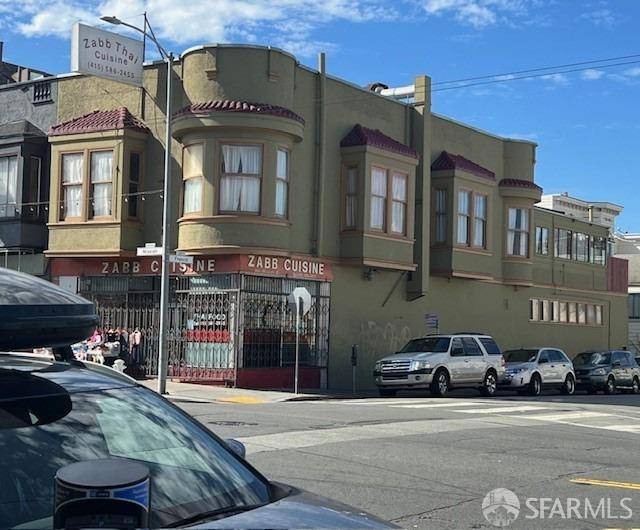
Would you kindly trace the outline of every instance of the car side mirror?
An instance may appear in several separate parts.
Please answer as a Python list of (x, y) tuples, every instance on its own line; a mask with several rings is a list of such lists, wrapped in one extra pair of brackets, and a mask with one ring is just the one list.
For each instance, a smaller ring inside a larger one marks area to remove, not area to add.
[(614, 361), (613, 363), (613, 367), (619, 367), (621, 366), (621, 362), (619, 361)]
[(246, 458), (246, 449), (245, 445), (241, 442), (234, 439), (231, 438), (224, 440), (227, 445), (234, 453), (242, 458)]

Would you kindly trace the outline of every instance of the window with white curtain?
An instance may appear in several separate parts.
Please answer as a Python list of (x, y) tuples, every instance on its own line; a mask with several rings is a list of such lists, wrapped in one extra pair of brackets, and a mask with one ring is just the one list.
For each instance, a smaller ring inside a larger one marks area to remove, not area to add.
[(446, 189), (437, 189), (435, 192), (435, 243), (445, 243), (447, 239), (446, 231), (447, 229), (447, 213), (446, 209), (447, 191)]
[(482, 248), (486, 248), (486, 238), (487, 216), (487, 196), (480, 194), (474, 194), (474, 222), (473, 245)]
[(471, 198), (471, 192), (467, 191), (458, 191), (458, 213), (457, 217), (458, 221), (456, 243), (464, 245), (469, 245), (470, 241), (470, 220)]
[(407, 194), (407, 175), (400, 173), (394, 173), (392, 177), (392, 201), (391, 224), (391, 230), (393, 233), (405, 235), (406, 231)]
[(514, 256), (528, 257), (529, 233), (529, 213), (528, 209), (522, 208), (508, 208), (508, 215), (507, 244), (507, 255)]
[(250, 145), (228, 145), (222, 145), (222, 174), (220, 184), (220, 211), (230, 212), (260, 213), (262, 158), (262, 146)]
[(288, 203), (289, 161), (289, 151), (282, 149), (277, 149), (277, 156), (276, 181), (276, 198), (275, 213), (279, 216), (286, 217), (287, 213)]
[(91, 205), (92, 217), (107, 217), (112, 215), (113, 181), (113, 151), (98, 151), (90, 153), (90, 181)]
[(387, 171), (380, 168), (373, 167), (371, 173), (371, 190), (370, 225), (370, 229), (381, 230), (385, 231), (386, 221), (387, 193)]
[(83, 153), (66, 153), (62, 155), (62, 186), (63, 194), (62, 213), (61, 217), (65, 219), (82, 217), (82, 193), (83, 171), (84, 157)]
[(18, 208), (17, 199), (18, 195), (17, 191), (18, 183), (17, 156), (4, 156), (0, 158), (0, 217), (15, 217), (18, 213)]
[(345, 212), (344, 229), (355, 229), (357, 221), (357, 191), (358, 171), (357, 167), (348, 167), (346, 173), (345, 200)]
[(184, 147), (183, 152), (183, 215), (201, 212), (203, 208), (202, 203), (203, 179), (203, 144), (192, 144)]

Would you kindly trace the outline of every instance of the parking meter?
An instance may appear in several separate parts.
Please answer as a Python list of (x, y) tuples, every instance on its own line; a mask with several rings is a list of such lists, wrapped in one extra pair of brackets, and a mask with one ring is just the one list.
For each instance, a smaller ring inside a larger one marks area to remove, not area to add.
[(55, 477), (54, 529), (73, 530), (83, 528), (108, 528), (126, 530), (130, 529), (149, 528), (150, 482), (149, 470), (145, 465), (135, 462), (118, 459), (100, 459), (73, 463), (58, 470)]
[(353, 367), (357, 366), (358, 362), (358, 346), (359, 345), (356, 344), (352, 345), (351, 360), (351, 364)]

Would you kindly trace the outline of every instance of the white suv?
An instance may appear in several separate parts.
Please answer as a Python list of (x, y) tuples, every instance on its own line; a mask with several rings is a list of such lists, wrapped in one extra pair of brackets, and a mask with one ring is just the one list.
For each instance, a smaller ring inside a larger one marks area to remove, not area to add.
[(382, 358), (376, 362), (373, 376), (381, 396), (393, 396), (400, 390), (429, 388), (433, 395), (443, 396), (452, 388), (472, 387), (480, 390), (483, 395), (493, 396), (504, 375), (505, 369), (504, 359), (494, 339), (487, 335), (471, 333), (459, 333), (448, 335), (431, 335), (410, 340), (398, 353)]

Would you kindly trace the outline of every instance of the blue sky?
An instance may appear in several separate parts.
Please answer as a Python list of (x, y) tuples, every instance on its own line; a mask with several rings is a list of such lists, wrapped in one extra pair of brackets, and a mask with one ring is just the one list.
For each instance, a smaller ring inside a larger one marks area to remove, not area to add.
[[(147, 11), (150, 21), (167, 48), (179, 53), (193, 44), (220, 42), (267, 44), (282, 47), (294, 53), (300, 61), (315, 68), (317, 51), (327, 52), (327, 69), (331, 74), (363, 85), (377, 80), (392, 86), (411, 84), (416, 75), (429, 74), (435, 82), (640, 54), (638, 31), (640, 20), (640, 0), (399, 0), (392, 2), (377, 0), (127, 0), (85, 1), (69, 0), (0, 0), (0, 39), (5, 42), (5, 59), (56, 73), (69, 71), (70, 26), (78, 20), (97, 25), (100, 14), (114, 14), (134, 24), (142, 22), (141, 12)], [(566, 191), (583, 199), (610, 201), (626, 207), (617, 224), (621, 231), (640, 232), (640, 211), (635, 208), (640, 148), (640, 56), (618, 61), (630, 63), (613, 67), (593, 63), (588, 70), (566, 73), (551, 71), (542, 77), (433, 92), (433, 111), (500, 135), (533, 140), (539, 144), (535, 179), (548, 193)]]

